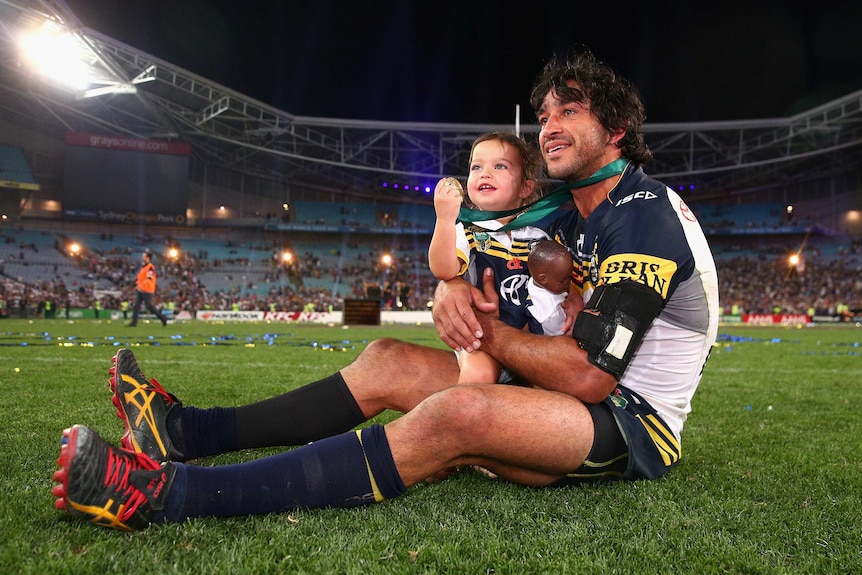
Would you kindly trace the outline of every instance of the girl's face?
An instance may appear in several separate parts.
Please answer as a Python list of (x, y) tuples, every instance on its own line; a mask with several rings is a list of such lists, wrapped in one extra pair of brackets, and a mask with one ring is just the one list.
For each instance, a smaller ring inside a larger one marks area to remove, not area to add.
[(467, 193), (470, 199), (479, 209), (487, 211), (497, 211), (519, 208), (530, 195), (535, 184), (531, 181), (525, 181), (522, 166), (522, 159), (517, 149), (499, 140), (487, 140), (476, 145), (473, 150), (467, 183)]

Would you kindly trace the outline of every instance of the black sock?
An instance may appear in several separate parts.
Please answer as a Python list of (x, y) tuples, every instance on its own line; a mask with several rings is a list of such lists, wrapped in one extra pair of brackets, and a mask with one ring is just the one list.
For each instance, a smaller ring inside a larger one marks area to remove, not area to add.
[(290, 392), (250, 405), (236, 408), (236, 441), (239, 449), (273, 446), (289, 446), (300, 445), (348, 431), (367, 420), (348, 388), (341, 374), (337, 372), (333, 375)]
[(166, 421), (169, 435), (174, 445), (182, 454), (185, 460), (231, 452), (239, 450), (236, 434), (235, 413), (237, 408), (226, 408), (218, 407), (203, 409), (192, 407), (183, 407), (179, 409), (172, 409), (168, 414)]

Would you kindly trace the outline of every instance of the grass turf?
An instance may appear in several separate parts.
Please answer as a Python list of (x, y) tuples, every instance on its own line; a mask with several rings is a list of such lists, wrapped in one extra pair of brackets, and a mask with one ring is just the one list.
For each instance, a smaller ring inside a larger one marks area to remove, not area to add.
[[(52, 481), (62, 428), (83, 422), (116, 443), (123, 429), (114, 412), (106, 382), (111, 357), (118, 346), (132, 346), (147, 376), (157, 378), (189, 406), (238, 405), (280, 393), (331, 373), (353, 359), (373, 337), (391, 336), (443, 348), (431, 327), (340, 328), (268, 324), (142, 324), (133, 329), (105, 321), (3, 320), (0, 324), (0, 447), (4, 466), (0, 479), (0, 573), (23, 573), (439, 573), (862, 573), (862, 462), (858, 454), (862, 433), (857, 407), (862, 401), (862, 330), (853, 327), (775, 328), (724, 327), (707, 368), (683, 435), (683, 458), (679, 466), (662, 480), (537, 490), (487, 480), (476, 473), (461, 473), (439, 484), (417, 486), (398, 499), (359, 509), (303, 511), (259, 517), (196, 520), (125, 535), (73, 520), (53, 507)], [(201, 462), (206, 465), (244, 461), (275, 450), (227, 454)], [(397, 415), (386, 413), (377, 419), (383, 423)]]

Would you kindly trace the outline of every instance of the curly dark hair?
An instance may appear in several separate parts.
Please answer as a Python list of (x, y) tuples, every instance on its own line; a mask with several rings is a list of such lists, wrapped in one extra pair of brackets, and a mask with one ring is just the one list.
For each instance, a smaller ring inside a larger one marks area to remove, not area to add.
[[(600, 61), (586, 47), (578, 46), (571, 50), (564, 61), (555, 56), (547, 63), (532, 87), (530, 101), (537, 115), (547, 94), (553, 90), (562, 102), (575, 102), (588, 105), (591, 112), (608, 132), (626, 131), (617, 144), (623, 156), (640, 166), (652, 159), (652, 153), (644, 141), (643, 130), (645, 111), (639, 93), (632, 83), (616, 74), (608, 65)], [(566, 82), (574, 82), (573, 87)]]

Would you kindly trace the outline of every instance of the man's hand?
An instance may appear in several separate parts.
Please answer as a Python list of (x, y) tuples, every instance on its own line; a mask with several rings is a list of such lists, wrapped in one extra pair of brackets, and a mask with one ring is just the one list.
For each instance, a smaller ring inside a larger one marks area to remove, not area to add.
[(482, 302), (475, 302), (475, 305), (478, 310), (495, 318), (499, 318), (499, 297), (496, 288), (495, 278), (493, 269), (489, 267), (484, 270), (482, 281), (483, 283)]
[(584, 309), (584, 303), (581, 294), (577, 292), (574, 287), (571, 287), (565, 301), (561, 304), (566, 314), (566, 319), (563, 328), (563, 333), (566, 335), (571, 335), (573, 326), (578, 313)]
[(484, 293), (460, 278), (440, 282), (437, 287), (432, 314), (439, 335), (444, 343), (453, 349), (470, 352), (480, 347), (483, 334), (481, 327), (476, 317), (476, 310), (492, 314), (498, 313), (498, 300), (493, 280), (493, 270), (487, 269), (483, 280)]

